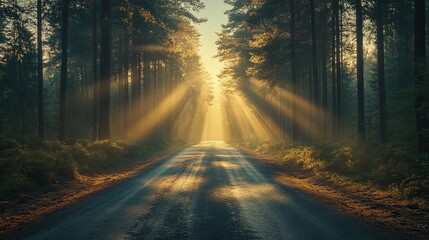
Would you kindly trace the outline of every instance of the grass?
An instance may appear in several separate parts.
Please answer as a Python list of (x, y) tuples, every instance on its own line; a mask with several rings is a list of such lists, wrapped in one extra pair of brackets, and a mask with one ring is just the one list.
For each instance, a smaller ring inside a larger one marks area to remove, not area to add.
[(268, 155), (272, 157), (270, 163), (280, 168), (288, 168), (298, 170), (306, 171), (316, 175), (322, 176), (330, 181), (339, 181), (348, 180), (357, 184), (364, 184), (381, 190), (386, 191), (399, 198), (416, 198), (429, 199), (429, 156), (424, 154), (419, 154), (409, 151), (403, 149), (399, 146), (391, 145), (369, 145), (362, 147), (340, 143), (291, 144), (287, 142), (281, 142), (268, 141), (264, 142), (239, 142), (234, 144), (256, 154)]
[(125, 165), (140, 161), (179, 145), (183, 146), (186, 143), (179, 141), (163, 141), (139, 143), (131, 143), (123, 141), (114, 141), (110, 140), (90, 142), (71, 142), (65, 143), (57, 141), (36, 141), (28, 144), (23, 144), (13, 140), (4, 140), (0, 142), (0, 199), (13, 198), (21, 193), (49, 187), (67, 181), (78, 181), (86, 176), (98, 174), (114, 173), (120, 171)]

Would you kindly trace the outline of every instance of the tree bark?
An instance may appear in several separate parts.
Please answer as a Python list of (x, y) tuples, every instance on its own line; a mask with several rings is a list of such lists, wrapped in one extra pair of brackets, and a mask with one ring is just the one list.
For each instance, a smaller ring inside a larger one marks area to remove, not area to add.
[(341, 36), (340, 23), (341, 21), (339, 11), (340, 13), (339, 6), (339, 0), (335, 0), (334, 6), (335, 10), (335, 15), (336, 23), (335, 21), (336, 55), (336, 109), (336, 131), (336, 137), (341, 139), (342, 135), (342, 91), (341, 68)]
[(429, 153), (429, 135), (424, 133), (429, 129), (429, 118), (428, 114), (427, 109), (424, 109), (427, 98), (426, 93), (421, 93), (421, 88), (428, 84), (426, 81), (426, 50), (425, 27), (425, 0), (414, 0), (415, 6), (415, 78), (416, 96), (415, 100), (416, 114), (417, 138), (418, 151), (422, 153)]
[(93, 0), (93, 93), (94, 97), (93, 104), (93, 129), (92, 138), (95, 142), (98, 138), (98, 127), (99, 107), (99, 83), (98, 76), (97, 55), (98, 54), (97, 47), (97, 8), (96, 4), (97, 0)]
[(148, 111), (149, 104), (148, 104), (150, 92), (150, 78), (149, 73), (150, 75), (150, 71), (149, 67), (150, 67), (149, 61), (149, 57), (147, 52), (143, 52), (143, 65), (144, 63), (143, 70), (143, 94), (144, 98), (143, 107), (143, 114), (146, 114)]
[(100, 98), (99, 121), (99, 139), (108, 139), (111, 137), (110, 132), (110, 91), (111, 69), (111, 25), (110, 27), (111, 19), (110, 10), (111, 4), (111, 0), (101, 0), (101, 31), (100, 54)]
[(44, 139), (45, 134), (44, 125), (44, 97), (43, 74), (43, 60), (42, 37), (42, 0), (37, 0), (37, 38), (38, 60), (38, 136), (40, 139)]
[(324, 110), (328, 110), (328, 83), (327, 58), (327, 48), (328, 50), (327, 36), (328, 32), (327, 31), (327, 27), (326, 27), (328, 23), (327, 16), (327, 2), (325, 2), (324, 6), (322, 24), (323, 22), (322, 45), (322, 105)]
[(129, 131), (130, 117), (130, 109), (129, 88), (128, 78), (129, 64), (129, 60), (128, 62), (129, 56), (129, 42), (128, 31), (125, 36), (124, 55), (123, 59), (124, 59), (123, 65), (124, 73), (124, 91), (123, 98), (124, 98), (122, 102), (123, 104), (123, 113), (124, 117), (123, 121), (124, 137), (127, 138), (129, 134), (128, 129)]
[(334, 140), (338, 135), (337, 131), (338, 129), (337, 124), (337, 96), (336, 89), (337, 91), (336, 85), (337, 87), (336, 60), (337, 62), (336, 55), (336, 30), (337, 20), (335, 4), (335, 0), (334, 0), (332, 6), (332, 25), (331, 30), (332, 34), (331, 49), (331, 66), (332, 94), (332, 130)]
[(291, 137), (292, 141), (296, 141), (298, 136), (298, 131), (296, 122), (297, 120), (297, 109), (295, 96), (297, 93), (297, 70), (296, 59), (295, 38), (295, 4), (295, 0), (291, 0), (290, 2), (291, 16), (290, 22), (291, 32), (291, 57), (292, 79), (292, 92), (293, 96), (292, 100), (291, 133)]
[(137, 107), (136, 105), (137, 111), (137, 121), (139, 121), (141, 119), (142, 115), (142, 74), (141, 57), (141, 53), (139, 50), (136, 57), (137, 57), (136, 61), (137, 65), (137, 87), (136, 91)]
[(138, 85), (139, 80), (138, 77), (138, 63), (137, 58), (138, 56), (136, 50), (137, 52), (137, 43), (133, 40), (132, 46), (133, 46), (131, 54), (131, 98), (132, 108), (131, 119), (132, 125), (136, 124), (139, 115), (140, 103), (138, 97), (138, 90), (139, 92)]
[[(124, 62), (124, 58), (123, 57), (125, 56), (123, 47), (119, 48), (118, 57), (116, 60), (116, 63), (118, 67), (118, 72), (117, 76), (118, 84), (118, 95), (119, 127), (119, 135), (121, 139), (124, 139), (125, 133), (125, 128), (124, 121), (125, 117), (124, 110), (124, 93), (125, 71), (122, 63)], [(119, 42), (120, 46), (124, 46), (125, 45), (125, 41), (123, 37), (119, 37)]]
[(64, 142), (65, 138), (66, 110), (66, 105), (67, 83), (67, 72), (68, 50), (68, 14), (69, 0), (62, 0), (62, 28), (61, 33), (62, 43), (61, 66), (60, 94), (59, 118), (59, 140)]
[(319, 78), (318, 74), (317, 53), (317, 47), (316, 28), (315, 11), (314, 0), (310, 0), (311, 16), (311, 22), (312, 42), (312, 62), (313, 82), (313, 101), (315, 105), (315, 106), (319, 106), (320, 99), (319, 94)]
[(364, 87), (364, 68), (363, 63), (364, 65), (363, 54), (363, 34), (362, 5), (361, 0), (356, 0), (356, 26), (357, 48), (357, 84), (358, 118), (358, 139), (361, 143), (365, 142), (365, 120)]
[(385, 62), (384, 51), (384, 43), (383, 8), (383, 0), (377, 0), (376, 7), (377, 14), (376, 18), (377, 38), (377, 53), (378, 75), (379, 97), (379, 116), (380, 138), (380, 142), (385, 143), (387, 140), (386, 112), (386, 104), (385, 81), (385, 67), (384, 60)]

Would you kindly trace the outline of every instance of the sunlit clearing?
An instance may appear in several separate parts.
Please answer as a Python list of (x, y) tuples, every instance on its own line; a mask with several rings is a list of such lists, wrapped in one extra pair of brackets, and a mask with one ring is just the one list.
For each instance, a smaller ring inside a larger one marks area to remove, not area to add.
[(240, 96), (231, 94), (228, 94), (224, 102), (226, 131), (225, 134), (227, 139), (242, 140), (260, 140), (281, 139), (284, 137), (281, 130), (275, 122), (270, 119), (265, 117), (258, 111)]
[(131, 129), (129, 133), (130, 136), (137, 139), (141, 139), (146, 137), (155, 130), (158, 125), (163, 122), (167, 120), (173, 109), (177, 107), (185, 96), (188, 89), (188, 86), (184, 84), (181, 84), (159, 103), (158, 106), (149, 112), (136, 123)]
[(269, 201), (282, 202), (282, 203), (287, 201), (287, 197), (283, 194), (275, 187), (271, 184), (266, 183), (258, 184), (246, 184), (248, 183), (234, 186), (227, 186), (221, 187), (215, 190), (211, 195), (216, 199), (222, 201), (232, 199), (246, 200), (253, 201)]
[[(268, 95), (264, 95), (261, 90), (263, 87), (259, 80), (254, 79), (250, 79), (250, 91), (257, 95), (272, 106), (276, 107), (285, 116), (294, 121), (298, 128), (313, 137), (320, 137), (322, 132), (320, 126), (325, 126), (331, 118), (329, 114), (325, 111), (320, 108), (316, 107), (315, 105), (301, 97), (297, 96), (286, 89), (277, 87), (274, 89), (273, 93)], [(293, 103), (297, 104), (296, 105), (295, 117), (292, 109)], [(315, 124), (316, 121), (319, 124)]]

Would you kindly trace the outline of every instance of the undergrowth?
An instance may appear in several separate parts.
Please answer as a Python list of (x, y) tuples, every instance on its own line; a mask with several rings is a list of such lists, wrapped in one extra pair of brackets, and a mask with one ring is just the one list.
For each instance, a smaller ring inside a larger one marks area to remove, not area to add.
[(65, 143), (57, 141), (38, 141), (26, 144), (22, 144), (14, 140), (4, 140), (0, 142), (0, 199), (14, 196), (18, 193), (29, 191), (43, 187), (48, 187), (61, 182), (77, 180), (82, 175), (99, 174), (113, 172), (121, 168), (125, 164), (144, 159), (173, 147), (185, 144), (179, 141), (135, 143), (130, 143), (122, 141), (113, 141), (109, 140), (90, 142), (73, 142)]
[(360, 184), (362, 183), (370, 185), (380, 189), (389, 191), (394, 196), (404, 198), (420, 198), (429, 199), (429, 155), (415, 153), (394, 145), (371, 145), (363, 146), (349, 145), (342, 143), (333, 144), (329, 143), (300, 144), (294, 143), (266, 141), (268, 142), (240, 142), (234, 144), (259, 154), (264, 154), (274, 157), (272, 163), (279, 167), (297, 167), (300, 169), (310, 171), (318, 175), (324, 176), (330, 180), (341, 178), (345, 178)]

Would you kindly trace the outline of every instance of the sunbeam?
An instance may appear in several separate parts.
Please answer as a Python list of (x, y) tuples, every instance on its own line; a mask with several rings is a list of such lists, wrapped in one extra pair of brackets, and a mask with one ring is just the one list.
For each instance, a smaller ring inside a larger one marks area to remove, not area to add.
[(225, 109), (225, 120), (227, 139), (232, 140), (259, 140), (280, 139), (284, 137), (280, 128), (275, 122), (268, 118), (263, 118), (261, 113), (253, 106), (246, 101), (242, 97), (235, 94), (227, 94), (224, 100), (223, 106)]
[(221, 110), (221, 92), (219, 82), (216, 82), (213, 87), (214, 99), (212, 100), (212, 104), (208, 109), (205, 119), (201, 139), (201, 141), (215, 141), (224, 140), (224, 133), (223, 114)]
[[(277, 109), (285, 116), (296, 124), (299, 129), (315, 138), (320, 138), (322, 133), (320, 126), (325, 125), (331, 120), (331, 115), (319, 107), (317, 107), (312, 103), (297, 95), (292, 93), (285, 88), (276, 87), (272, 90), (272, 94), (268, 95), (262, 93), (263, 85), (257, 79), (252, 78), (248, 81), (250, 82), (249, 91), (260, 98), (258, 100), (269, 104)], [(294, 114), (292, 107), (295, 102), (297, 110)]]
[[(146, 115), (136, 122), (135, 125), (130, 128), (129, 134), (132, 138), (141, 139), (146, 137), (156, 129), (155, 127), (161, 123), (167, 120), (173, 109), (178, 106), (178, 105), (185, 96), (188, 89), (190, 88), (185, 84), (181, 84), (168, 96), (163, 99), (156, 108), (145, 114)], [(175, 101), (171, 100), (175, 99)]]

